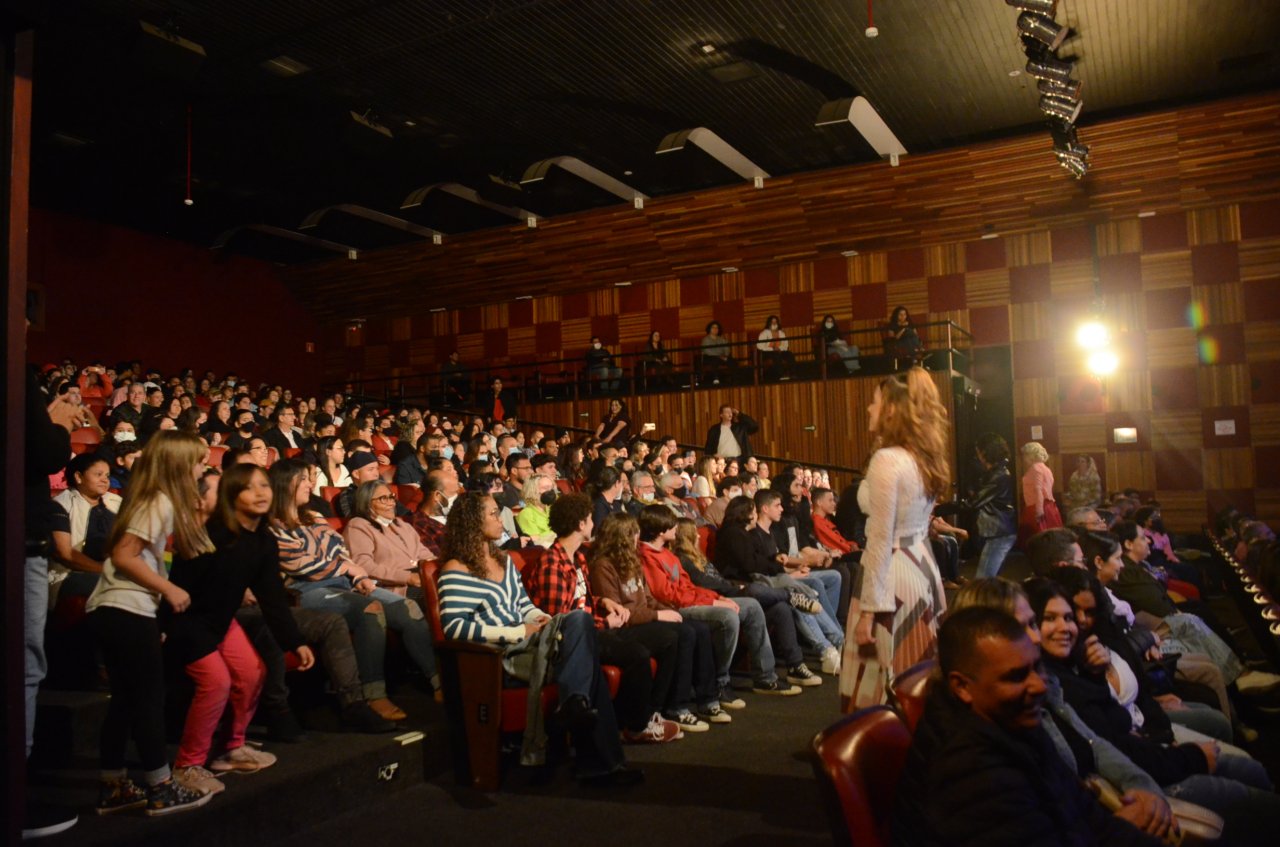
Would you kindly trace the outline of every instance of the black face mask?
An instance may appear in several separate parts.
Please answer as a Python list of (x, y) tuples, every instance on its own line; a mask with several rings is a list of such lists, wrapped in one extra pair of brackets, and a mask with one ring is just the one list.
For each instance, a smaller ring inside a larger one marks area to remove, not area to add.
[(547, 491), (540, 495), (540, 500), (542, 504), (549, 507), (549, 506), (553, 505), (557, 498), (557, 495), (555, 491)]
[(687, 486), (682, 486), (672, 491), (672, 496), (678, 499), (683, 499), (687, 498), (688, 490)]

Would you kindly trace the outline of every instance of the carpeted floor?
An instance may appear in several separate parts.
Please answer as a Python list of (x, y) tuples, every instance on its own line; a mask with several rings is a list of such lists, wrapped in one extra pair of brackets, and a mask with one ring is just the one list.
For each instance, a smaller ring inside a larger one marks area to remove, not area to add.
[(576, 784), (566, 765), (548, 776), (516, 767), (508, 771), (502, 790), (490, 795), (458, 787), (448, 774), (360, 810), (338, 817), (281, 843), (281, 847), (314, 847), (320, 844), (409, 843), (406, 839), (427, 839), (436, 844), (485, 843), (523, 844), (601, 841), (671, 845), (798, 845), (831, 843), (807, 753), (813, 735), (839, 717), (836, 679), (827, 676), (823, 685), (790, 699), (742, 694), (748, 708), (733, 713), (734, 722), (666, 745), (627, 747), (630, 762), (646, 771), (645, 784), (622, 790), (587, 789)]

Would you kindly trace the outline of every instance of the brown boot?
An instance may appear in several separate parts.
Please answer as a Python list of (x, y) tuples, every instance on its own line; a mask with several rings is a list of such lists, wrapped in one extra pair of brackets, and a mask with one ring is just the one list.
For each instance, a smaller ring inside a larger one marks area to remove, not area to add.
[(367, 701), (370, 708), (385, 720), (394, 721), (400, 721), (407, 718), (407, 714), (388, 699), (384, 697)]

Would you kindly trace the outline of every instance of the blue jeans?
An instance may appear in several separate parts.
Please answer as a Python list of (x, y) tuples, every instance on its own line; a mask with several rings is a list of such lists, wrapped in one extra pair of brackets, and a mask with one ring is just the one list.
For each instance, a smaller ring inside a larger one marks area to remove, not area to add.
[(806, 576), (795, 578), (802, 584), (810, 587), (817, 591), (819, 600), (823, 608), (818, 614), (809, 614), (797, 613), (796, 619), (800, 635), (810, 644), (816, 647), (820, 652), (832, 647), (839, 648), (844, 644), (844, 631), (835, 619), (835, 612), (838, 607), (841, 584), (841, 575), (833, 570), (814, 569)]
[(777, 680), (776, 667), (776, 660), (767, 628), (764, 610), (758, 601), (750, 597), (738, 597), (733, 600), (739, 607), (740, 634), (745, 642), (750, 655), (754, 681), (758, 683), (771, 683)]
[(1274, 845), (1275, 834), (1280, 828), (1280, 801), (1272, 791), (1272, 785), (1262, 764), (1252, 759), (1224, 755), (1218, 758), (1215, 774), (1193, 776), (1165, 788), (1166, 794), (1206, 807), (1222, 816), (1226, 824), (1223, 838), (1233, 845)]
[(1167, 711), (1166, 715), (1173, 724), (1183, 726), (1226, 743), (1231, 743), (1234, 737), (1231, 720), (1221, 712), (1203, 703), (1183, 701), (1183, 709)]
[(25, 559), (24, 582), (24, 648), (25, 726), (25, 749), (27, 758), (32, 752), (39, 685), (47, 674), (47, 660), (44, 648), (44, 637), (48, 608), (48, 562), (44, 557), (29, 556)]
[[(367, 699), (376, 699), (386, 696), (385, 686), (384, 661), (386, 639), (384, 626), (399, 633), (411, 659), (429, 679), (437, 674), (431, 636), (425, 619), (415, 619), (405, 598), (386, 589), (378, 588), (366, 596), (352, 591), (350, 581), (345, 575), (313, 582), (295, 583), (303, 608), (336, 613), (343, 616), (352, 632), (352, 639)], [(383, 615), (370, 614), (364, 610), (374, 601), (381, 602)]]
[(611, 392), (619, 389), (622, 370), (616, 367), (593, 367), (588, 370), (590, 378), (599, 382), (602, 390)]
[(579, 776), (593, 776), (610, 772), (625, 762), (620, 740), (620, 733), (605, 677), (600, 669), (595, 627), (591, 615), (580, 609), (563, 614), (559, 630), (560, 640), (555, 672), (561, 703), (571, 696), (582, 696), (599, 713), (593, 729), (573, 729), (573, 744), (576, 755), (577, 772)]
[(680, 609), (680, 613), (685, 619), (703, 621), (710, 625), (715, 658), (717, 683), (721, 687), (728, 686), (730, 681), (730, 670), (734, 653), (738, 642), (740, 627), (739, 615), (727, 607), (709, 606), (693, 606)]
[(988, 538), (983, 545), (977, 566), (976, 578), (980, 579), (993, 577), (997, 576), (1007, 556), (1017, 539), (1017, 535), (1009, 535)]

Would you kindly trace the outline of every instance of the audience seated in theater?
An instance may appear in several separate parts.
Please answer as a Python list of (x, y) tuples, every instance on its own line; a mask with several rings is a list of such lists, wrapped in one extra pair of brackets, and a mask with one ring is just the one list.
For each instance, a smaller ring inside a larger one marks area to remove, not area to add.
[(856, 345), (850, 345), (844, 336), (834, 316), (829, 314), (824, 317), (817, 330), (817, 335), (824, 349), (827, 356), (835, 355), (840, 359), (847, 373), (852, 374), (860, 369), (859, 350)]
[[(297, 592), (301, 609), (340, 614), (351, 632), (362, 685), (360, 703), (365, 701), (384, 720), (403, 720), (406, 714), (386, 697), (384, 658), (387, 627), (401, 634), (408, 653), (429, 680), (434, 673), (434, 659), (430, 647), (430, 633), (419, 609), (401, 594), (378, 585), (377, 580), (353, 560), (342, 536), (306, 508), (311, 490), (304, 463), (286, 459), (273, 465), (270, 475), (274, 495), (270, 527), (279, 545), (279, 566), (292, 590)], [(345, 719), (358, 723), (365, 717), (361, 709), (352, 707), (352, 702), (343, 702)]]
[(522, 495), (524, 483), (533, 476), (533, 466), (529, 457), (522, 451), (518, 449), (509, 453), (506, 457), (503, 468), (505, 475), (500, 493), (496, 498), (502, 506), (510, 510), (520, 508), (523, 502)]
[(427, 434), (418, 439), (415, 452), (405, 457), (395, 466), (394, 481), (397, 485), (420, 487), (427, 474), (429, 460), (440, 448), (441, 437), (437, 435)]
[(60, 508), (52, 516), (52, 532), (53, 548), (49, 564), (49, 607), (54, 608), (60, 596), (89, 596), (97, 585), (103, 562), (109, 553), (107, 545), (122, 498), (117, 494), (110, 492), (110, 471), (108, 462), (100, 455), (87, 453), (73, 457), (67, 466), (64, 476), (69, 487), (53, 498)]
[(233, 415), (234, 425), (234, 431), (225, 438), (224, 444), (229, 447), (243, 448), (247, 446), (248, 442), (254, 435), (257, 425), (256, 417), (252, 411), (247, 409), (240, 409), (235, 411)]
[(144, 448), (137, 440), (122, 440), (107, 448), (100, 455), (105, 455), (108, 450), (110, 454), (110, 488), (116, 491), (123, 492), (128, 484), (134, 464)]
[[(353, 449), (353, 444), (347, 443), (348, 454), (345, 465), (350, 475), (350, 485), (338, 496), (333, 509), (339, 518), (350, 519), (356, 515), (356, 496), (360, 485), (380, 479), (379, 467), (375, 455), (367, 449)], [(403, 512), (403, 516), (408, 516), (408, 510), (396, 504)]]
[[(489, 497), (469, 493), (457, 502), (450, 514), (444, 544), (447, 558), (439, 579), (440, 614), (447, 638), (493, 643), (513, 655), (549, 648), (538, 634), (550, 625), (549, 635), (558, 636), (553, 678), (558, 687), (559, 703), (549, 718), (551, 725), (572, 732), (577, 778), (589, 784), (618, 785), (633, 784), (643, 779), (643, 772), (628, 767), (620, 743), (620, 731), (599, 661), (595, 624), (587, 612), (575, 609), (554, 621), (529, 600), (512, 561), (494, 545), (502, 531), (497, 504)], [(545, 753), (535, 747), (527, 750), (530, 765), (545, 761)], [(509, 669), (521, 670), (513, 660)]]
[(1207, 807), (1225, 818), (1228, 843), (1247, 845), (1270, 843), (1280, 822), (1280, 807), (1265, 769), (1253, 759), (1231, 755), (1215, 742), (1163, 745), (1133, 733), (1130, 713), (1113, 698), (1106, 682), (1091, 678), (1080, 669), (1082, 653), (1070, 598), (1049, 580), (1039, 580), (1028, 589), (1031, 606), (1040, 624), (1043, 666), (1061, 682), (1065, 699), (1094, 731), (1123, 751), (1161, 784), (1170, 795)]
[(447, 479), (444, 470), (437, 470), (429, 472), (422, 487), (423, 496), (412, 516), (412, 523), (425, 547), (433, 553), (438, 560), (442, 556), (441, 547), (446, 525), (448, 500), (445, 494)]
[(346, 456), (344, 444), (338, 436), (328, 436), (320, 439), (316, 447), (316, 458), (318, 463), (319, 473), (317, 485), (322, 488), (347, 488), (351, 483), (351, 475), (344, 462)]
[[(532, 543), (529, 537), (521, 534), (516, 523), (513, 511), (499, 503), (500, 519), (503, 525), (504, 533), (497, 543), (501, 549), (519, 549)], [(503, 481), (496, 473), (485, 472), (470, 477), (466, 489), (470, 493), (478, 493), (494, 497), (495, 503), (503, 488)]]
[(77, 382), (82, 398), (86, 400), (104, 400), (111, 397), (115, 388), (106, 368), (97, 362), (79, 371)]
[(268, 447), (275, 448), (279, 457), (286, 457), (286, 450), (300, 449), (304, 446), (301, 431), (294, 428), (297, 418), (295, 410), (287, 406), (282, 405), (275, 409), (270, 417), (271, 426), (263, 432), (263, 438)]
[(598, 390), (607, 393), (613, 393), (619, 391), (622, 369), (616, 366), (613, 355), (602, 343), (599, 337), (593, 336), (590, 340), (590, 345), (584, 356), (588, 378), (590, 382), (598, 386)]
[[(1029, 844), (1047, 843), (1127, 845), (1159, 845), (1161, 838), (1141, 832), (1132, 822), (1111, 814), (1079, 782), (1076, 769), (1064, 762), (1053, 740), (1042, 725), (1042, 706), (1047, 688), (1037, 668), (1040, 651), (1017, 620), (1002, 610), (977, 607), (953, 612), (939, 629), (939, 677), (931, 684), (923, 716), (916, 730), (897, 791), (892, 824), (893, 843), (918, 847), (930, 845)], [(1170, 829), (1168, 812), (1154, 829), (1161, 836)], [(1131, 804), (1126, 817), (1136, 815)]]
[(605, 466), (600, 469), (591, 488), (594, 493), (592, 501), (592, 515), (594, 524), (599, 527), (610, 514), (622, 513), (627, 510), (622, 496), (624, 487), (624, 476), (612, 466)]
[(724, 337), (721, 324), (717, 321), (711, 321), (706, 325), (704, 338), (700, 341), (700, 362), (704, 380), (713, 385), (719, 385), (723, 374), (734, 366), (730, 343)]
[(696, 470), (692, 479), (692, 484), (689, 496), (697, 500), (700, 511), (705, 509), (714, 497), (716, 481), (719, 474), (719, 469), (724, 460), (713, 455), (704, 455), (695, 463)]
[(674, 366), (671, 357), (663, 345), (660, 332), (654, 330), (650, 335), (643, 349), (640, 362), (644, 374), (649, 381), (647, 385), (651, 388), (669, 389), (673, 387), (672, 374)]
[(533, 544), (542, 547), (549, 547), (554, 541), (554, 535), (550, 526), (550, 508), (557, 498), (555, 482), (546, 475), (532, 477), (526, 481), (522, 489), (523, 507), (516, 518), (518, 527), (522, 534), (531, 538)]
[(792, 378), (795, 361), (794, 353), (789, 350), (789, 342), (785, 332), (781, 327), (778, 316), (770, 315), (766, 320), (765, 325), (758, 335), (756, 345), (758, 358), (765, 377), (769, 379), (786, 381)]
[(735, 475), (725, 475), (716, 484), (715, 488), (717, 496), (709, 502), (703, 511), (701, 516), (703, 524), (709, 526), (717, 528), (722, 524), (728, 504), (734, 498), (740, 496), (745, 492), (741, 478)]
[(65, 428), (69, 432), (84, 428), (90, 428), (101, 434), (103, 430), (90, 408), (83, 403), (80, 387), (75, 383), (65, 380), (54, 390), (54, 396), (48, 407), (49, 418), (55, 423)]
[(660, 504), (666, 507), (677, 517), (681, 517), (696, 521), (698, 517), (697, 513), (691, 505), (684, 499), (688, 494), (687, 484), (683, 478), (673, 467), (671, 471), (662, 475), (660, 481), (661, 497)]
[[(837, 557), (820, 545), (815, 535), (810, 504), (801, 480), (793, 472), (779, 475), (773, 489), (782, 500), (782, 517), (773, 522), (770, 531), (778, 548), (792, 558), (797, 558), (814, 571), (825, 584), (834, 588), (838, 603), (834, 611), (837, 622), (843, 624), (847, 617), (853, 580), (849, 568), (850, 563), (856, 566), (855, 557)], [(838, 585), (833, 573), (839, 575)]]
[(908, 361), (900, 363), (900, 367), (914, 360), (922, 350), (924, 345), (917, 332), (911, 324), (910, 314), (905, 306), (897, 306), (891, 314), (884, 335), (886, 354), (897, 359)]
[(146, 387), (140, 382), (134, 382), (129, 385), (125, 401), (114, 407), (112, 414), (112, 421), (123, 420), (127, 421), (133, 425), (135, 431), (141, 432), (144, 417), (150, 416), (151, 410), (146, 404)]

